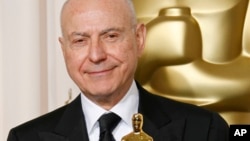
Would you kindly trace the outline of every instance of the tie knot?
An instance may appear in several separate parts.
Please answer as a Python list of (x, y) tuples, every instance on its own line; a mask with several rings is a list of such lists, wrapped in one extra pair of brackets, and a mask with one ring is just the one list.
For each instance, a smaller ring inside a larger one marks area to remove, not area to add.
[(117, 125), (120, 122), (121, 118), (119, 116), (114, 113), (110, 112), (112, 113), (105, 114), (100, 117), (98, 121), (99, 121), (100, 131), (101, 133), (105, 131), (112, 132), (113, 130)]

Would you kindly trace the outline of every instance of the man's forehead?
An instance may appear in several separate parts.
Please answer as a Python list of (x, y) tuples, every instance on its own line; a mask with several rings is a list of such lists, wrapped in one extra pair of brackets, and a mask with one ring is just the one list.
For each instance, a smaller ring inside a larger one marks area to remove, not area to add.
[[(128, 4), (125, 4), (120, 1), (127, 1), (125, 0), (72, 0), (68, 0), (64, 6), (63, 9), (61, 17), (61, 24), (63, 32), (68, 35), (72, 33), (73, 31), (68, 31), (73, 29), (74, 27), (75, 29), (73, 30), (77, 31), (86, 30), (84, 29), (88, 30), (92, 28), (103, 28), (104, 31), (103, 25), (108, 27), (113, 26), (123, 25), (124, 26), (131, 26), (132, 24), (131, 12), (127, 10), (129, 10)], [(114, 6), (115, 2), (119, 5), (118, 7)], [(111, 2), (109, 3), (105, 3), (106, 1)], [(65, 33), (65, 31), (67, 32), (69, 33)], [(121, 2), (116, 2), (119, 1)], [(128, 6), (123, 6), (126, 5)]]
[[(75, 17), (82, 16), (83, 18), (87, 18), (84, 20), (93, 20), (96, 18), (97, 18), (104, 21), (102, 22), (106, 22), (103, 20), (111, 20), (115, 18), (118, 19), (118, 18), (122, 18), (122, 19), (131, 17), (129, 14), (128, 8), (127, 8), (123, 5), (117, 6), (113, 6), (110, 4), (100, 4), (96, 2), (91, 2), (91, 4), (85, 4), (81, 3), (69, 2), (64, 8), (62, 12), (62, 21), (66, 21), (67, 22), (70, 18)], [(86, 1), (84, 0), (70, 0), (73, 1)], [(96, 0), (98, 1), (100, 1), (100, 0)], [(125, 19), (128, 20), (130, 19)], [(121, 0), (117, 0), (119, 1)]]
[(119, 9), (121, 8), (125, 8), (129, 5), (125, 2), (127, 0), (69, 0), (67, 1), (66, 1), (63, 7), (63, 11), (64, 10), (70, 9), (72, 11), (76, 11), (81, 9), (82, 10), (93, 10), (95, 8), (108, 8), (106, 9), (115, 8)]
[(125, 28), (121, 26), (117, 27), (119, 26), (115, 26), (111, 27), (100, 28), (97, 30), (73, 30), (69, 31), (68, 29), (68, 31), (65, 35), (69, 38), (80, 37), (90, 37), (94, 36), (98, 35), (96, 36), (100, 36), (110, 33), (114, 33), (123, 34), (125, 32)]

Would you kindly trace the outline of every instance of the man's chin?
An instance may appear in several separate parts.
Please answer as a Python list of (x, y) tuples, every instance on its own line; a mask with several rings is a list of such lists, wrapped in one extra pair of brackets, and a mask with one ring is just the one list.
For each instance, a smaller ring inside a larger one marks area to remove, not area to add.
[(103, 87), (99, 86), (96, 86), (96, 88), (92, 88), (94, 89), (88, 91), (88, 94), (94, 97), (108, 97), (114, 93), (112, 89), (113, 88), (107, 88), (107, 86), (101, 86)]

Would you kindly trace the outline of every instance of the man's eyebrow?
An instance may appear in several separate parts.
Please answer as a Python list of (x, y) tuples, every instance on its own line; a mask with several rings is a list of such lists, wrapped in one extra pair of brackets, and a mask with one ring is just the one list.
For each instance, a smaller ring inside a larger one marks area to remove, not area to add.
[(91, 36), (87, 33), (83, 32), (74, 32), (69, 36), (78, 36), (89, 37)]
[(100, 32), (100, 35), (103, 35), (109, 32), (114, 31), (122, 32), (124, 29), (122, 28), (110, 28), (106, 29)]
[[(107, 28), (109, 29), (105, 29), (101, 31), (99, 35), (103, 35), (109, 32), (114, 31), (122, 32), (124, 29), (125, 28)], [(91, 35), (85, 32), (73, 32), (69, 35), (72, 36), (79, 36), (86, 37), (90, 37)]]

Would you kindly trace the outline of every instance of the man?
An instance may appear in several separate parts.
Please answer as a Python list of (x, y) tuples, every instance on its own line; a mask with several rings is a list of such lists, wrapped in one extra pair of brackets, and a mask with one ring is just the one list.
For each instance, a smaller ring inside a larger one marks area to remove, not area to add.
[(144, 117), (143, 131), (153, 137), (154, 141), (227, 141), (228, 128), (226, 123), (218, 114), (201, 109), (195, 106), (180, 103), (151, 94), (144, 90), (134, 79), (134, 75), (139, 57), (142, 53), (144, 46), (146, 31), (144, 24), (136, 23), (136, 18), (131, 0), (68, 0), (64, 5), (61, 15), (61, 19), (62, 37), (59, 38), (65, 60), (68, 73), (80, 89), (82, 93), (71, 103), (50, 113), (12, 129), (9, 134), (8, 141), (96, 141), (102, 138), (102, 127), (101, 118), (108, 113), (114, 113), (119, 116), (119, 120), (111, 133), (109, 133), (110, 141), (114, 139), (118, 141), (124, 136), (133, 130), (131, 118), (134, 113), (141, 113)]

